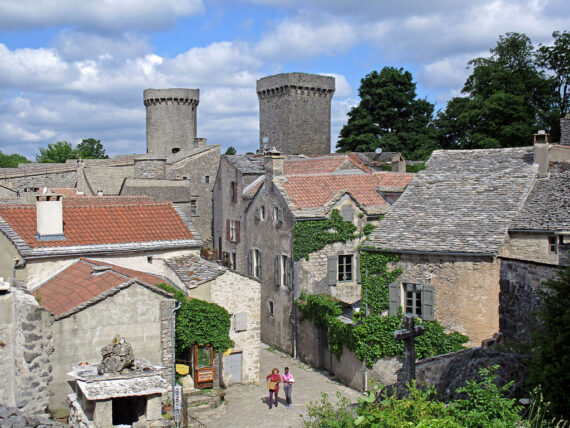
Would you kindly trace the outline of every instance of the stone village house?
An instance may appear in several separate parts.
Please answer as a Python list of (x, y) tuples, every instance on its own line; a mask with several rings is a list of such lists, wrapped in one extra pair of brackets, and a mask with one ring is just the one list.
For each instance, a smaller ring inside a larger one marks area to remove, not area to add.
[(538, 142), (532, 147), (481, 150), (434, 151), (425, 169), (418, 174), (371, 235), (369, 241), (378, 251), (396, 253), (401, 257), (397, 264), (403, 271), (398, 282), (390, 284), (390, 313), (396, 313), (398, 305), (424, 319), (436, 318), (444, 327), (470, 336), (469, 345), (476, 346), (501, 330), (507, 338), (519, 341), (529, 341), (529, 312), (538, 308), (539, 300), (537, 293), (541, 280), (554, 276), (557, 266), (568, 264), (568, 221), (570, 209), (568, 194), (568, 164), (570, 152), (566, 146)]
[[(114, 336), (109, 331), (119, 332), (131, 341), (137, 355), (169, 368), (172, 355), (170, 343), (170, 321), (174, 302), (167, 293), (153, 287), (160, 282), (169, 282), (183, 290), (200, 288), (199, 298), (218, 302), (235, 314), (237, 327), (231, 333), (236, 346), (232, 355), (227, 356), (235, 382), (242, 373), (241, 381), (253, 381), (259, 368), (259, 286), (256, 282), (221, 268), (216, 273), (197, 282), (184, 282), (168, 264), (181, 260), (192, 260), (197, 268), (203, 269), (212, 264), (199, 258), (202, 240), (180, 211), (176, 211), (171, 203), (156, 203), (145, 197), (64, 197), (48, 194), (38, 196), (37, 205), (17, 204), (0, 204), (0, 266), (2, 274), (34, 292), (39, 302), (50, 311), (51, 315), (32, 316), (29, 321), (43, 320), (38, 327), (30, 322), (30, 328), (50, 331), (49, 335), (32, 334), (39, 340), (52, 339), (30, 358), (27, 365), (39, 369), (38, 361), (47, 361), (44, 369), (53, 373), (47, 376), (49, 389), (59, 392), (50, 399), (50, 408), (61, 406), (65, 396), (60, 387), (65, 381), (70, 362), (97, 360), (98, 351)], [(249, 300), (243, 303), (231, 297), (233, 288)], [(14, 329), (26, 328), (25, 321), (11, 324)], [(24, 385), (19, 389), (26, 395), (31, 385)], [(26, 340), (25, 348), (34, 347), (34, 341)], [(8, 357), (3, 363), (13, 364)], [(170, 379), (170, 370), (164, 376)], [(88, 260), (79, 257), (98, 258)], [(231, 381), (229, 373), (225, 380)]]

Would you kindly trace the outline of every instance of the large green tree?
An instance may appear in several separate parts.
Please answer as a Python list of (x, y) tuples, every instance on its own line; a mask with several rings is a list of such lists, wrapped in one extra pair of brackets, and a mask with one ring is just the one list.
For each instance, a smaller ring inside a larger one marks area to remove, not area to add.
[(342, 128), (337, 145), (338, 151), (373, 151), (379, 147), (386, 151), (400, 151), (409, 159), (419, 159), (427, 157), (436, 146), (436, 131), (432, 124), (434, 105), (424, 99), (417, 99), (416, 86), (411, 73), (401, 68), (385, 67), (379, 72), (374, 70), (361, 80), (359, 95), (361, 100), (358, 106), (352, 108), (348, 114), (348, 123)]
[(85, 159), (107, 159), (108, 157), (105, 152), (105, 150), (101, 141), (93, 138), (89, 138), (87, 139), (83, 139), (81, 143), (78, 144), (75, 150), (78, 157)]
[(531, 41), (526, 35), (517, 33), (508, 33), (499, 37), (496, 47), (490, 49), (490, 57), (479, 57), (468, 62), (473, 71), (466, 81), (462, 91), (466, 97), (458, 97), (450, 100), (445, 111), (439, 113), (435, 123), (440, 130), (439, 144), (443, 148), (471, 149), (477, 148), (511, 147), (531, 144), (533, 134), (539, 129), (556, 130), (558, 118), (552, 113), (555, 100), (554, 82), (539, 67), (535, 59), (535, 52)]
[(64, 163), (68, 159), (73, 159), (77, 158), (77, 154), (70, 143), (65, 141), (59, 141), (55, 143), (50, 144), (46, 147), (39, 149), (39, 154), (36, 155), (36, 162), (41, 163)]
[(19, 163), (29, 163), (30, 161), (22, 155), (17, 154), (5, 155), (0, 150), (0, 168), (17, 168)]

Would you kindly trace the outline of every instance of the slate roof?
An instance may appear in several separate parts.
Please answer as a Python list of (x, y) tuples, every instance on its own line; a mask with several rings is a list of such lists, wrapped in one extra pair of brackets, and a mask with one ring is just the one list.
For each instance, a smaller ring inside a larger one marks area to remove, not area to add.
[(383, 172), (375, 172), (366, 174), (341, 175), (333, 174), (320, 174), (276, 177), (275, 181), (288, 203), (295, 216), (306, 216), (311, 214), (306, 209), (314, 209), (321, 211), (337, 199), (339, 195), (349, 193), (360, 204), (364, 207), (374, 207), (379, 208), (378, 213), (384, 213), (389, 205), (380, 194), (379, 190), (403, 191), (415, 174)]
[(264, 165), (263, 156), (259, 155), (224, 155), (224, 156), (228, 162), (241, 172), (245, 174), (264, 174)]
[(362, 173), (371, 171), (360, 159), (356, 154), (352, 153), (347, 154), (343, 153), (339, 154), (334, 154), (311, 157), (287, 156), (284, 162), (284, 175), (302, 175), (320, 173), (346, 172), (348, 171)]
[[(131, 285), (136, 280), (147, 285), (155, 285), (166, 282), (162, 277), (98, 261), (82, 258), (52, 277), (39, 286), (33, 291), (33, 295), (38, 299), (41, 305), (53, 313), (57, 319), (71, 314), (101, 300), (114, 292)], [(168, 297), (172, 297), (167, 293), (153, 286), (152, 290), (163, 294)]]
[(93, 197), (67, 198), (63, 197), (64, 240), (42, 240), (37, 239), (36, 214), (36, 205), (0, 205), (0, 231), (9, 238), (23, 257), (35, 257), (63, 255), (81, 255), (102, 252), (127, 252), (157, 249), (186, 248), (200, 246), (203, 241), (182, 213), (169, 202), (152, 202), (140, 197), (131, 198), (119, 197)]
[(521, 210), (511, 224), (509, 230), (514, 231), (531, 231), (535, 232), (548, 231), (570, 231), (570, 162), (556, 162), (550, 164), (548, 177), (537, 179), (532, 191)]
[(184, 283), (187, 288), (191, 289), (196, 287), (203, 283), (210, 281), (223, 274), (227, 271), (227, 268), (194, 255), (190, 255), (182, 257), (178, 257), (165, 260), (165, 262), (176, 274), (180, 280)]
[(496, 255), (503, 243), (510, 223), (522, 206), (535, 180), (536, 168), (533, 164), (532, 147), (499, 149), (448, 151), (434, 151), (425, 170), (419, 172), (372, 233), (367, 243), (378, 249), (397, 252), (446, 253)]

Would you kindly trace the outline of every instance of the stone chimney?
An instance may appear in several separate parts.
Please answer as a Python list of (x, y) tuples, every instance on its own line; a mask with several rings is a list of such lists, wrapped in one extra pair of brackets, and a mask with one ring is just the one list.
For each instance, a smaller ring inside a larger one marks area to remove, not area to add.
[(36, 196), (37, 231), (37, 237), (41, 240), (59, 240), (64, 239), (63, 228), (63, 217), (62, 196), (51, 193), (45, 193), (40, 195)]
[(273, 148), (264, 153), (264, 167), (267, 181), (272, 181), (273, 177), (279, 176), (283, 176), (284, 164), (284, 158), (279, 151)]
[(564, 117), (560, 119), (560, 132), (561, 130), (560, 143), (561, 145), (570, 146), (570, 113)]
[(548, 173), (549, 163), (550, 159), (549, 152), (548, 134), (544, 130), (540, 130), (537, 134), (534, 134), (534, 158), (533, 162), (538, 165), (538, 177), (546, 177)]

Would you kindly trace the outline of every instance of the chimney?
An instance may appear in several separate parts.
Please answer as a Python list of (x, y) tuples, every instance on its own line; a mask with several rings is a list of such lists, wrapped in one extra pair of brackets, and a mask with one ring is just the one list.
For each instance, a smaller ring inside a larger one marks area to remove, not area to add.
[(538, 165), (538, 177), (546, 177), (548, 173), (549, 163), (549, 151), (548, 134), (544, 130), (540, 130), (537, 134), (534, 134), (534, 158), (533, 162)]
[(44, 193), (36, 197), (37, 229), (37, 236), (39, 240), (60, 240), (65, 239), (63, 232), (63, 219), (62, 196), (51, 193)]
[(570, 146), (570, 114), (569, 112), (566, 116), (560, 119), (560, 132), (561, 130), (560, 143), (561, 145)]
[(272, 177), (282, 176), (284, 167), (284, 156), (282, 156), (280, 152), (273, 147), (273, 148), (265, 152), (264, 157), (264, 167), (266, 176), (270, 182), (274, 178)]

